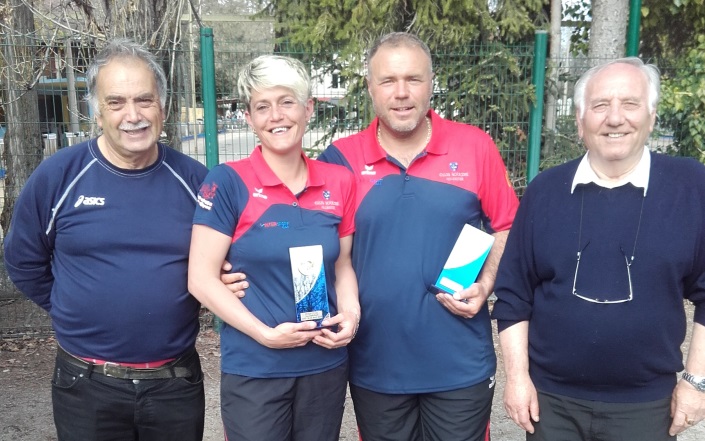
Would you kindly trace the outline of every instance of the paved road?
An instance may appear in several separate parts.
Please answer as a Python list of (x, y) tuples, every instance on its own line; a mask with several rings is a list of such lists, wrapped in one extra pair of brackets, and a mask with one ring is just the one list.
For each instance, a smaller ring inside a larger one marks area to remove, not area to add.
[[(259, 142), (253, 132), (248, 128), (241, 128), (243, 129), (226, 130), (218, 134), (219, 157), (219, 162), (231, 161), (248, 157), (252, 150)], [(314, 129), (306, 132), (303, 145), (304, 149), (318, 150), (322, 150), (330, 143), (331, 139), (335, 139), (352, 134), (352, 131), (342, 131), (337, 133), (333, 138), (323, 130), (319, 129)], [(182, 151), (205, 163), (205, 140), (202, 136), (194, 138), (184, 138), (182, 141)]]

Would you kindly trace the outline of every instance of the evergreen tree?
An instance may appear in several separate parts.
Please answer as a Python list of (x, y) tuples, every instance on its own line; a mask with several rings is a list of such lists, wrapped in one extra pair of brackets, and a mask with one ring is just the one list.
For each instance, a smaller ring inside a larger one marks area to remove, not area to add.
[[(533, 96), (533, 89), (530, 85), (530, 56), (519, 57), (507, 45), (533, 42), (533, 34), (538, 26), (547, 26), (548, 18), (545, 13), (546, 0), (306, 0), (272, 0), (263, 2), (262, 15), (275, 17), (278, 51), (293, 54), (305, 52), (316, 55), (305, 60), (319, 71), (328, 73), (339, 72), (348, 86), (347, 106), (363, 117), (363, 123), (367, 123), (373, 115), (365, 89), (365, 52), (377, 37), (391, 31), (404, 31), (416, 34), (429, 45), (434, 58), (435, 88), (432, 106), (444, 117), (481, 126), (491, 134), (506, 156), (525, 147), (525, 123)], [(513, 170), (520, 173), (526, 168), (519, 163)]]

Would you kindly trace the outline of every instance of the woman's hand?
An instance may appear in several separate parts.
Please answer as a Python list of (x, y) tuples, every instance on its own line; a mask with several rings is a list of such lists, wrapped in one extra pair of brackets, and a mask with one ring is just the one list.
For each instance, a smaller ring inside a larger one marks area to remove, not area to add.
[[(333, 349), (345, 346), (353, 340), (358, 330), (360, 319), (359, 313), (351, 311), (340, 313), (333, 317), (322, 322), (321, 335), (314, 338), (313, 342), (318, 345), (329, 349)], [(338, 325), (338, 331), (336, 332), (324, 327), (330, 327)]]
[(316, 329), (316, 322), (312, 321), (297, 323), (289, 322), (283, 323), (273, 328), (268, 328), (264, 330), (261, 337), (256, 340), (261, 344), (272, 349), (281, 349), (299, 347), (304, 346), (322, 334), (321, 329)]

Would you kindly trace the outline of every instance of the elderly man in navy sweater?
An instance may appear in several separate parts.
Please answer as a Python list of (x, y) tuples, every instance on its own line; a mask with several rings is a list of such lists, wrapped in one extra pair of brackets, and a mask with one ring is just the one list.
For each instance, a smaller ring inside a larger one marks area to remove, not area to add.
[[(586, 72), (576, 84), (574, 101), (579, 134), (587, 149), (586, 156), (543, 172), (528, 186), (512, 228), (498, 272), (493, 316), (497, 321), (507, 377), (504, 402), (508, 415), (527, 432), (527, 440), (624, 440), (657, 441), (676, 439), (676, 435), (702, 420), (705, 413), (705, 167), (692, 159), (669, 157), (650, 152), (645, 145), (654, 125), (659, 94), (659, 71), (636, 58), (624, 58), (601, 65)], [(690, 352), (680, 381), (676, 374), (684, 369), (680, 347), (686, 336), (685, 298), (696, 305)]]
[[(204, 432), (204, 398), (203, 376), (195, 343), (199, 327), (199, 303), (187, 290), (187, 270), (192, 221), (198, 189), (208, 170), (201, 163), (158, 142), (163, 125), (167, 86), (166, 76), (156, 58), (143, 47), (127, 39), (115, 39), (97, 54), (87, 72), (88, 99), (102, 133), (98, 138), (61, 150), (46, 160), (33, 172), (16, 202), (10, 230), (5, 240), (5, 263), (10, 278), (24, 294), (50, 313), (59, 346), (52, 382), (52, 397), (55, 422), (59, 441), (97, 440), (200, 441)], [(236, 281), (242, 274), (222, 275), (226, 284)], [(240, 296), (245, 283), (228, 285)]]

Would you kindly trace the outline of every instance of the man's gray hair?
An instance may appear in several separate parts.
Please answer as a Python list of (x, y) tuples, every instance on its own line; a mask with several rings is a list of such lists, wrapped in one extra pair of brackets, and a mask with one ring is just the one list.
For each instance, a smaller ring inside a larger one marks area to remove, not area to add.
[(588, 83), (594, 76), (610, 66), (617, 64), (627, 64), (637, 68), (646, 76), (648, 87), (648, 107), (649, 113), (653, 113), (656, 109), (660, 98), (660, 73), (658, 68), (652, 64), (645, 64), (639, 57), (627, 57), (613, 60), (593, 67), (584, 73), (576, 83), (574, 90), (574, 104), (576, 111), (580, 118), (583, 117), (586, 109), (585, 94)]
[(300, 60), (289, 57), (274, 55), (263, 55), (254, 59), (243, 68), (239, 74), (237, 85), (239, 94), (249, 108), (253, 93), (276, 87), (284, 87), (290, 89), (298, 101), (304, 106), (311, 97), (311, 84), (310, 77), (304, 65)]
[(367, 78), (370, 79), (370, 62), (374, 56), (381, 47), (416, 47), (421, 49), (427, 56), (429, 63), (429, 71), (432, 72), (432, 58), (430, 50), (426, 43), (422, 41), (419, 37), (414, 34), (403, 32), (393, 32), (383, 35), (376, 39), (368, 51), (366, 60), (367, 64)]
[(85, 98), (95, 114), (100, 115), (100, 110), (98, 104), (97, 89), (97, 79), (100, 69), (115, 59), (138, 59), (145, 62), (154, 75), (161, 106), (162, 110), (165, 107), (167, 94), (167, 80), (163, 69), (155, 56), (142, 45), (126, 38), (117, 38), (110, 41), (102, 50), (98, 52), (88, 68), (86, 75), (87, 89), (87, 93)]

